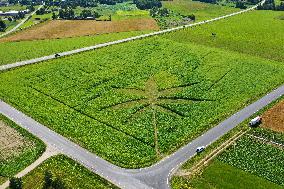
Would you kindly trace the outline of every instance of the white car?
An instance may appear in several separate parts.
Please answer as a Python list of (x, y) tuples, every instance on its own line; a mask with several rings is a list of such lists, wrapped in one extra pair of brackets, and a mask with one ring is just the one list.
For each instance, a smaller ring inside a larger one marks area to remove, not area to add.
[(256, 126), (260, 124), (262, 120), (262, 117), (258, 116), (256, 117), (249, 122), (249, 126), (251, 127)]
[(205, 150), (205, 146), (201, 146), (197, 148), (196, 151), (198, 153), (199, 153)]

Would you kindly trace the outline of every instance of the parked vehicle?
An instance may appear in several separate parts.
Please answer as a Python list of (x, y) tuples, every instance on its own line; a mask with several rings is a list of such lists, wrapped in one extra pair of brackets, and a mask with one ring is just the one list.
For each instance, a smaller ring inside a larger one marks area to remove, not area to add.
[(205, 146), (201, 146), (197, 148), (196, 151), (198, 153), (199, 153), (205, 150)]
[(249, 126), (251, 127), (256, 126), (258, 126), (260, 123), (261, 125), (262, 117), (258, 116), (254, 118), (249, 122)]

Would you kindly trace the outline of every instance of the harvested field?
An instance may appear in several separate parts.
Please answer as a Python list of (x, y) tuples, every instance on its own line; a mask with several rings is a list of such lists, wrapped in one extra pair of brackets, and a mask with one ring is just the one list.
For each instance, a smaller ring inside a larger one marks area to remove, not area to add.
[(271, 129), (271, 130), (279, 132), (284, 133), (284, 100), (282, 101), (264, 113), (263, 118), (263, 127)]
[(1, 129), (0, 138), (0, 160), (6, 160), (17, 155), (18, 154), (28, 145), (32, 145), (31, 143), (26, 140), (25, 139), (23, 136), (14, 129), (8, 126), (7, 124), (0, 120), (0, 131)]
[(50, 21), (44, 24), (39, 25), (30, 29), (20, 32), (6, 38), (1, 39), (0, 41), (13, 41), (32, 40), (45, 39), (60, 38), (80, 36), (99, 34), (108, 33), (121, 32), (130, 31), (153, 30), (158, 30), (159, 28), (154, 19), (148, 18), (141, 19), (137, 19), (114, 21), (105, 21), (83, 20), (85, 21), (79, 20), (56, 20)]

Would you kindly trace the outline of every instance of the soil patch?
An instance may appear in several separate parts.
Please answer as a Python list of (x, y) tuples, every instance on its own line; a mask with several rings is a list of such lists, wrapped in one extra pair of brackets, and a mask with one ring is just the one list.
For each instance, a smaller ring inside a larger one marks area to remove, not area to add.
[(49, 39), (70, 37), (90, 35), (107, 33), (122, 32), (132, 31), (153, 30), (158, 30), (159, 28), (155, 20), (150, 18), (144, 18), (142, 19), (134, 19), (115, 21), (106, 21), (84, 20), (55, 20), (47, 22), (26, 30), (19, 32), (14, 35), (1, 39), (0, 41), (17, 41), (30, 40)]
[(28, 141), (19, 133), (14, 129), (10, 127), (4, 122), (0, 120), (0, 160), (7, 160), (12, 157), (16, 156), (23, 151), (23, 149), (29, 145), (33, 145)]
[(271, 129), (271, 130), (279, 132), (284, 133), (284, 100), (282, 100), (282, 101), (274, 106), (263, 114), (263, 127)]

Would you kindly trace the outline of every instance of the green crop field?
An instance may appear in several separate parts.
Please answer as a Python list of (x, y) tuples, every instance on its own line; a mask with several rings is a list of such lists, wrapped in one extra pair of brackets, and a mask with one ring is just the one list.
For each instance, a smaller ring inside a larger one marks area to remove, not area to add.
[[(236, 16), (220, 21), (176, 32), (165, 35), (165, 37), (183, 43), (192, 43), (201, 44), (207, 46), (215, 47), (230, 51), (234, 51), (242, 53), (245, 55), (251, 55), (284, 62), (284, 45), (282, 45), (284, 40), (284, 21), (280, 19), (283, 14), (283, 11), (253, 11), (251, 12)], [(216, 34), (216, 37), (212, 36), (212, 32)]]
[(269, 144), (261, 142), (252, 137), (246, 136), (237, 141), (236, 145), (230, 147), (222, 154), (218, 158), (219, 160), (228, 164), (234, 166), (251, 173), (258, 176), (262, 177), (270, 181), (278, 184), (284, 186), (284, 177), (283, 179), (284, 171), (284, 152), (282, 148), (279, 148)]
[[(6, 125), (12, 128), (14, 130), (9, 130), (4, 127), (1, 127), (0, 150), (0, 184), (4, 182), (17, 173), (22, 170), (33, 162), (41, 155), (45, 148), (45, 146), (40, 140), (36, 138), (26, 131), (18, 126), (13, 122), (9, 120), (0, 113), (0, 126), (2, 122)], [(22, 140), (14, 141), (17, 138)]]
[[(283, 133), (278, 133), (267, 129), (259, 128), (251, 130), (245, 135), (238, 139), (235, 144), (232, 145), (219, 155), (206, 167), (200, 173), (196, 174), (192, 177), (182, 176), (174, 176), (171, 182), (172, 188), (193, 188), (197, 189), (210, 188), (234, 189), (238, 188), (251, 189), (267, 189), (265, 188), (277, 189), (284, 188), (284, 182), (283, 177), (284, 171), (283, 167), (284, 157), (284, 152), (282, 147), (274, 145), (268, 141), (278, 142), (283, 144), (284, 140), (284, 136)], [(189, 171), (192, 165), (191, 166), (188, 161), (183, 167), (183, 171)], [(266, 140), (261, 140), (254, 137), (253, 136), (265, 138)]]
[(181, 43), (166, 39), (162, 36), (150, 38), (112, 46), (81, 54), (62, 58), (1, 73), (0, 78), (0, 98), (12, 104), (52, 129), (76, 142), (102, 157), (120, 166), (133, 168), (147, 166), (167, 155), (217, 123), (284, 82), (284, 65), (276, 62), (250, 56), (202, 46)]
[(184, 15), (194, 14), (196, 16), (196, 20), (199, 21), (208, 19), (213, 18), (224, 15), (234, 12), (237, 12), (239, 9), (227, 6), (224, 6), (196, 1), (188, 0), (174, 0), (172, 1), (164, 1), (162, 2), (163, 6), (164, 7), (169, 9), (175, 12), (180, 13)]
[(209, 166), (205, 168), (201, 175), (196, 176), (188, 180), (187, 177), (174, 177), (172, 181), (171, 180), (171, 185), (173, 189), (187, 189), (191, 188), (196, 189), (217, 189), (215, 188), (222, 189), (263, 189), (283, 189), (284, 187), (276, 184), (265, 179), (237, 168), (217, 160), (214, 160)]
[(134, 31), (132, 32), (126, 32), (107, 34), (88, 36), (70, 38), (58, 39), (43, 40), (31, 41), (9, 42), (0, 42), (0, 65), (26, 60), (56, 53), (76, 49), (82, 47), (89, 46), (97, 44), (111, 41), (125, 38), (142, 34), (148, 32)]
[(40, 165), (35, 169), (30, 172), (30, 173), (23, 177), (23, 189), (39, 189), (43, 188), (44, 182), (44, 175), (45, 171), (50, 171), (53, 175), (53, 179), (57, 178), (61, 178), (66, 188), (75, 188), (94, 189), (92, 188), (101, 189), (117, 189), (117, 187), (95, 174), (91, 172), (79, 164), (68, 158), (62, 155), (57, 155), (59, 156), (52, 157), (47, 160)]

